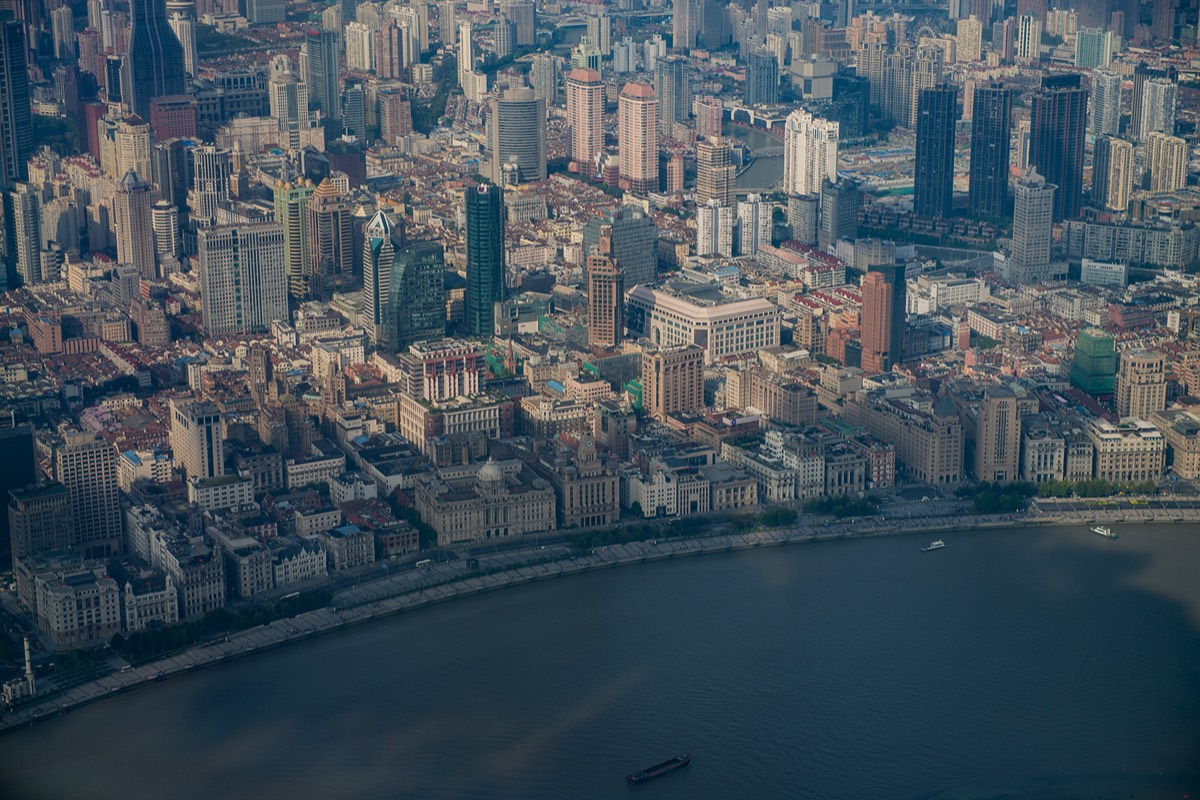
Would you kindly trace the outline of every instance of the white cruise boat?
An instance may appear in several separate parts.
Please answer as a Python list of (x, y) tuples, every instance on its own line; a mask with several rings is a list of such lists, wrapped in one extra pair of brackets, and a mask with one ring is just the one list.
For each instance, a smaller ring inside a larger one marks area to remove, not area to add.
[(1110, 539), (1114, 539), (1118, 537), (1109, 527), (1103, 526), (1095, 526), (1091, 528), (1092, 532)]
[(921, 552), (927, 552), (935, 550), (944, 548), (946, 546), (943, 540), (935, 540), (928, 545), (921, 548)]

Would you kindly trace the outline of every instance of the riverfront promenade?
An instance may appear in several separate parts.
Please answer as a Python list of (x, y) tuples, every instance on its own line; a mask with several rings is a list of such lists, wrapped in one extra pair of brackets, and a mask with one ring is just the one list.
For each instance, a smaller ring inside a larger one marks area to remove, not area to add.
[[(1038, 525), (1080, 524), (1098, 521), (1121, 521), (1114, 516), (1079, 510), (986, 516), (936, 515), (941, 509), (928, 508), (924, 516), (922, 504), (912, 503), (894, 516), (834, 521), (804, 517), (792, 527), (737, 533), (719, 533), (691, 538), (661, 539), (605, 546), (580, 555), (562, 543), (474, 556), (475, 566), (462, 559), (384, 575), (338, 591), (331, 606), (252, 628), (134, 667), (86, 682), (0, 714), (0, 733), (23, 727), (119, 692), (302, 639), (441, 602), (516, 585), (619, 566), (698, 555), (798, 543), (879, 536)], [(1200, 520), (1200, 508), (1164, 510), (1162, 520), (1176, 521), (1181, 515)]]

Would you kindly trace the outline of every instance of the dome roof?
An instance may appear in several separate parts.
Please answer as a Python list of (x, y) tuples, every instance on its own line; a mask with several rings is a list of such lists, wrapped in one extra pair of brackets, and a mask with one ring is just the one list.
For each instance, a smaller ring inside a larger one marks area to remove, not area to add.
[(493, 459), (489, 458), (485, 464), (480, 469), (478, 473), (478, 479), (480, 482), (491, 483), (503, 481), (503, 473), (500, 467), (495, 463)]

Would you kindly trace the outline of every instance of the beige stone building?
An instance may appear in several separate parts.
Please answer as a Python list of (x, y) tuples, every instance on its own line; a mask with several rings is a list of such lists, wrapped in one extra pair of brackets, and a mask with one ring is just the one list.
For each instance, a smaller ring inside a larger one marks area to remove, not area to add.
[(504, 540), (555, 529), (556, 504), (555, 493), (549, 482), (525, 470), (509, 476), (490, 458), (471, 479), (447, 481), (440, 476), (419, 480), (414, 491), (416, 508), (422, 519), (437, 532), (438, 547), (471, 542)]
[(1155, 413), (1151, 420), (1165, 438), (1167, 449), (1167, 460), (1174, 474), (1185, 480), (1194, 480), (1200, 477), (1200, 415), (1193, 411), (1184, 409), (1171, 409)]
[(558, 528), (590, 527), (614, 524), (619, 520), (619, 484), (616, 472), (600, 459), (594, 439), (589, 435), (576, 435), (564, 434), (559, 436), (550, 452), (541, 456), (537, 463), (537, 471), (549, 480), (554, 487), (557, 499)]
[(1117, 377), (1117, 411), (1119, 418), (1136, 417), (1147, 421), (1155, 413), (1164, 409), (1166, 405), (1165, 359), (1162, 353), (1145, 350), (1122, 352)]
[(694, 344), (656, 349), (642, 353), (642, 372), (643, 406), (647, 414), (661, 421), (674, 413), (694, 414), (704, 409), (704, 350)]
[(987, 388), (979, 405), (976, 422), (974, 473), (977, 480), (1003, 483), (1016, 481), (1019, 476), (1021, 437), (1021, 416), (1016, 395), (1010, 388), (997, 386)]
[(1133, 483), (1151, 480), (1158, 481), (1162, 476), (1165, 468), (1166, 442), (1164, 434), (1147, 421), (1137, 418), (1129, 418), (1116, 425), (1104, 420), (1095, 420), (1088, 429), (1095, 451), (1094, 477), (1120, 484)]
[(116, 581), (106, 575), (103, 566), (92, 569), (82, 569), (68, 573), (49, 573), (38, 575), (35, 580), (37, 599), (37, 623), (47, 644), (56, 651), (99, 646), (105, 644), (121, 630), (121, 594)]
[(849, 421), (865, 427), (872, 435), (895, 445), (897, 459), (911, 479), (934, 485), (953, 485), (962, 481), (964, 436), (962, 422), (958, 415), (928, 395), (916, 393), (909, 397), (888, 397), (883, 391), (862, 396), (846, 405), (843, 413)]

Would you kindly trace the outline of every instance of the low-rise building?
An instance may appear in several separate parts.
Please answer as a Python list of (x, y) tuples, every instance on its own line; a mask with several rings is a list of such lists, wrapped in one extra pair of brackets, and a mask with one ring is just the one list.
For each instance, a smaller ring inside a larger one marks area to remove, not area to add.
[(202, 511), (209, 511), (233, 508), (254, 502), (254, 484), (250, 478), (234, 475), (225, 475), (220, 477), (206, 478), (193, 478), (188, 480), (188, 501), (199, 506)]
[(1188, 409), (1169, 409), (1156, 413), (1152, 419), (1153, 423), (1164, 436), (1167, 447), (1167, 464), (1175, 475), (1184, 480), (1194, 480), (1200, 477), (1200, 414)]
[(1136, 483), (1146, 481), (1156, 481), (1162, 478), (1166, 459), (1166, 440), (1162, 432), (1147, 421), (1131, 416), (1117, 424), (1100, 419), (1093, 421), (1088, 430), (1095, 452), (1094, 477), (1119, 484)]
[(317, 539), (326, 552), (328, 568), (333, 571), (341, 571), (375, 562), (375, 541), (371, 532), (349, 523), (317, 535)]
[(417, 510), (423, 520), (437, 532), (439, 547), (461, 543), (507, 539), (553, 530), (555, 526), (556, 502), (554, 490), (546, 480), (524, 470), (514, 475), (506, 475), (496, 463), (490, 459), (470, 478), (449, 482), (438, 476), (419, 480), (414, 493)]
[(37, 609), (37, 624), (47, 645), (57, 651), (94, 647), (105, 644), (121, 630), (121, 593), (116, 581), (105, 573), (103, 564), (66, 573), (44, 573), (36, 577)]

